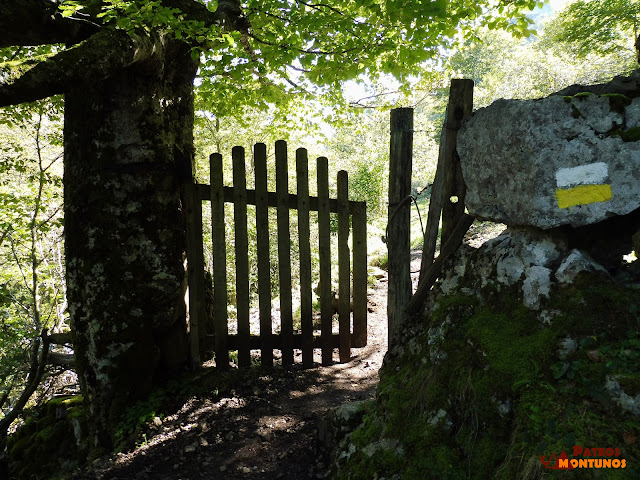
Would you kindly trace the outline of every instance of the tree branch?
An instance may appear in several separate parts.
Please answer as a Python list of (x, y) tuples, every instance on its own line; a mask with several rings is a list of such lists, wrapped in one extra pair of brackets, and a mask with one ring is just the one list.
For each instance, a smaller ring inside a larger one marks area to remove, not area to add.
[(327, 4), (313, 4), (305, 2), (301, 0), (296, 0), (296, 2), (318, 11), (323, 11), (320, 9), (327, 9), (344, 17), (344, 13), (343, 13), (339, 10)]
[(32, 347), (30, 368), (25, 387), (22, 393), (11, 410), (0, 420), (0, 449), (6, 439), (7, 431), (12, 422), (21, 415), (26, 404), (39, 385), (43, 377), (48, 360), (49, 350), (49, 343), (46, 329), (43, 330), (40, 337), (35, 339)]
[(0, 4), (0, 47), (19, 46), (30, 46), (61, 43), (74, 44), (87, 38), (98, 30), (99, 26), (86, 22), (78, 22), (68, 18), (63, 18), (58, 8), (61, 2), (57, 0), (2, 0)]
[(62, 93), (77, 86), (81, 83), (102, 80), (110, 76), (113, 72), (149, 58), (163, 47), (159, 39), (153, 40), (149, 37), (128, 34), (121, 30), (108, 30), (104, 29), (77, 45), (61, 52), (36, 65), (16, 79), (7, 83), (0, 82), (0, 107), (15, 104), (33, 101)]
[(239, 0), (219, 0), (217, 10), (213, 12), (207, 9), (205, 5), (191, 0), (162, 0), (163, 5), (181, 10), (188, 20), (203, 21), (205, 26), (222, 25), (225, 29), (243, 32), (247, 32), (250, 26), (247, 18), (243, 16), (243, 12)]

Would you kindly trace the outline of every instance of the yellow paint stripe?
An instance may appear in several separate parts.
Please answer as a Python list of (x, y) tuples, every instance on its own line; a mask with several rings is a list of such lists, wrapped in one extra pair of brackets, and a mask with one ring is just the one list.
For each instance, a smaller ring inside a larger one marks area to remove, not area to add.
[(599, 202), (604, 202), (610, 200), (612, 197), (611, 185), (580, 185), (575, 187), (567, 189), (556, 189), (556, 196), (559, 208), (567, 208), (579, 205), (586, 205)]

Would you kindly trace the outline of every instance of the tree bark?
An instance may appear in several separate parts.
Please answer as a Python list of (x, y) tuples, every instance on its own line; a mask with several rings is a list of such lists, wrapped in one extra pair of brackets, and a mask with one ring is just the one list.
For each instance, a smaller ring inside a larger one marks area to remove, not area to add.
[(89, 83), (102, 81), (117, 72), (134, 64), (144, 62), (153, 55), (157, 57), (162, 54), (163, 42), (156, 36), (131, 35), (119, 30), (104, 30), (92, 36), (88, 39), (41, 62), (30, 68), (26, 68), (23, 74), (15, 80), (6, 83), (0, 82), (0, 107), (15, 104), (33, 101), (62, 93), (78, 87), (82, 88)]
[(0, 47), (17, 46), (33, 46), (47, 44), (75, 44), (87, 38), (99, 29), (98, 24), (87, 21), (81, 21), (62, 17), (59, 7), (62, 1), (56, 0), (1, 0), (0, 5)]
[[(0, 47), (65, 43), (68, 47), (42, 63), (0, 82), (0, 106), (27, 102), (59, 93), (65, 93), (64, 168), (65, 234), (67, 289), (76, 368), (87, 407), (93, 456), (112, 448), (114, 433), (123, 413), (134, 402), (145, 397), (163, 378), (186, 367), (188, 355), (184, 296), (186, 236), (181, 185), (192, 181), (193, 139), (193, 83), (199, 62), (191, 58), (191, 47), (206, 40), (192, 39), (191, 45), (172, 39), (172, 33), (131, 34), (99, 23), (91, 14), (100, 11), (102, 0), (86, 2), (82, 15), (64, 19), (58, 10), (60, 0), (0, 0)], [(165, 5), (181, 9), (185, 19), (242, 31), (249, 27), (237, 0), (221, 0), (215, 13), (194, 0), (162, 0)]]
[(110, 449), (115, 427), (122, 413), (135, 401), (145, 397), (162, 378), (186, 366), (188, 350), (185, 319), (185, 273), (183, 262), (186, 240), (180, 184), (191, 180), (191, 164), (193, 157), (193, 81), (197, 67), (187, 45), (169, 40), (160, 56), (155, 56), (112, 75), (108, 80), (88, 82), (68, 92), (65, 97), (65, 238), (68, 293), (77, 369), (88, 410), (94, 450)]

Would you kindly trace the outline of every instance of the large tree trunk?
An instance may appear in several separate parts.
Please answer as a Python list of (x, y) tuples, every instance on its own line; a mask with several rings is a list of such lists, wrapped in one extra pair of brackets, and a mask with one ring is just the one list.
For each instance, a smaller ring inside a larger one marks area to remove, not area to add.
[(127, 407), (144, 396), (166, 376), (186, 366), (187, 352), (184, 294), (185, 288), (184, 254), (185, 250), (185, 228), (180, 185), (190, 180), (193, 155), (193, 82), (198, 64), (191, 59), (189, 48), (181, 43), (158, 39), (154, 55), (103, 80), (89, 82), (65, 93), (65, 232), (68, 293), (77, 368), (88, 409), (94, 454), (112, 446), (114, 428)]

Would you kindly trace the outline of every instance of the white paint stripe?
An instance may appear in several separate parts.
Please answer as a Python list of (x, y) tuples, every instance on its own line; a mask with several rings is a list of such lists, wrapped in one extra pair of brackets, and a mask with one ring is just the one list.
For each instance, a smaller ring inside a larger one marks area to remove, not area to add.
[(557, 187), (562, 188), (574, 185), (587, 184), (600, 184), (604, 183), (608, 176), (608, 164), (601, 162), (595, 163), (569, 168), (562, 168), (557, 171), (556, 175)]

